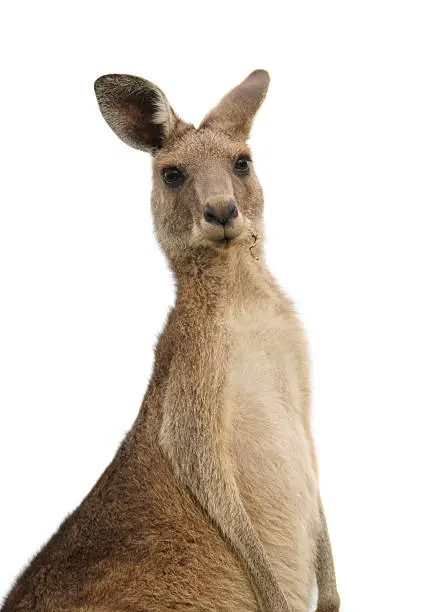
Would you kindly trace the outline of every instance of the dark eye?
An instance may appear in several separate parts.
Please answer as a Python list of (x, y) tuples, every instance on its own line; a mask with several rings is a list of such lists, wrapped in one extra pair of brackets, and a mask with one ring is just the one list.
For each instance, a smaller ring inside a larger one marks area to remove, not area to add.
[(181, 169), (176, 166), (170, 166), (162, 169), (162, 176), (164, 181), (168, 186), (173, 187), (179, 187), (184, 183), (185, 177)]
[(250, 172), (250, 163), (251, 161), (249, 156), (247, 155), (241, 155), (236, 158), (234, 162), (234, 170), (237, 174), (242, 175), (248, 175)]

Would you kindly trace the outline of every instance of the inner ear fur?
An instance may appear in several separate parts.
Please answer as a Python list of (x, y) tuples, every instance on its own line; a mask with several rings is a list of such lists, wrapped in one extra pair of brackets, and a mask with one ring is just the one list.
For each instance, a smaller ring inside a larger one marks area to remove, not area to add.
[(252, 123), (255, 115), (262, 103), (266, 95), (270, 80), (269, 74), (264, 70), (254, 70), (245, 80), (223, 97), (216, 107), (210, 111), (201, 124), (200, 128), (207, 127), (225, 132), (233, 137), (246, 139), (250, 132)]
[(110, 74), (99, 77), (95, 82), (94, 87), (100, 110), (104, 118), (113, 131), (127, 144), (137, 149), (154, 153), (154, 151), (162, 147), (173, 131), (179, 119), (169, 104), (164, 94), (155, 84), (136, 76), (121, 74)]

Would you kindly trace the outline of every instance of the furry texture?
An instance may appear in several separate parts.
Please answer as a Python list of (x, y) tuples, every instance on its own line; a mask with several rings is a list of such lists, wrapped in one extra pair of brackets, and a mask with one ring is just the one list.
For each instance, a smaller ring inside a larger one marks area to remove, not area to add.
[[(2, 607), (3, 612), (35, 611), (56, 612), (140, 612), (166, 610), (309, 611), (313, 581), (317, 573), (320, 612), (338, 612), (339, 606), (329, 537), (318, 490), (316, 458), (310, 428), (310, 387), (305, 335), (292, 306), (265, 266), (263, 254), (263, 194), (252, 166), (246, 177), (234, 172), (234, 159), (251, 154), (245, 142), (254, 116), (268, 88), (268, 74), (257, 70), (222, 100), (197, 129), (178, 118), (157, 86), (136, 77), (109, 74), (95, 82), (99, 105), (108, 124), (126, 143), (154, 153), (152, 204), (156, 234), (174, 272), (177, 284), (177, 300), (157, 345), (154, 370), (138, 418), (112, 462), (88, 496), (64, 523), (19, 579)], [(202, 214), (207, 203), (224, 204), (235, 201), (239, 212), (227, 225), (211, 225)], [(186, 180), (180, 188), (171, 188), (163, 183), (162, 171), (169, 165), (183, 169)]]

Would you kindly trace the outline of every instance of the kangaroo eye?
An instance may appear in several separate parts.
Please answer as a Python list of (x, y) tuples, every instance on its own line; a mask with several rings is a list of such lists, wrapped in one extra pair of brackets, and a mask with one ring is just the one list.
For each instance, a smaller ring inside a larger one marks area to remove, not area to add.
[(184, 183), (185, 177), (181, 169), (176, 166), (172, 166), (162, 169), (162, 175), (163, 179), (166, 184), (171, 187), (179, 187)]
[(234, 170), (236, 174), (241, 175), (248, 175), (250, 172), (250, 157), (247, 155), (243, 155), (237, 157), (234, 162)]

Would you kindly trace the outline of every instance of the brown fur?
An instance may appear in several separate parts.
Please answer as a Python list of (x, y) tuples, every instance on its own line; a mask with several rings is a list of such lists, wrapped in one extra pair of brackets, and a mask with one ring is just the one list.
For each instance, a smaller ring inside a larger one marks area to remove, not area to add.
[[(68, 518), (19, 579), (2, 607), (3, 612), (35, 611), (102, 612), (147, 612), (166, 610), (308, 611), (315, 574), (319, 589), (319, 612), (336, 612), (339, 608), (331, 550), (317, 483), (317, 464), (310, 428), (310, 389), (307, 350), (303, 331), (290, 301), (284, 296), (263, 262), (263, 195), (252, 166), (247, 177), (232, 170), (235, 158), (251, 154), (245, 142), (254, 116), (267, 91), (268, 74), (257, 70), (224, 98), (197, 129), (179, 119), (160, 90), (145, 80), (125, 75), (109, 75), (97, 80), (96, 91), (103, 115), (111, 127), (126, 143), (154, 154), (152, 204), (156, 234), (175, 274), (178, 298), (156, 348), (155, 368), (138, 417), (109, 467), (80, 506)], [(220, 208), (232, 200), (236, 202), (238, 215), (225, 227), (207, 222), (202, 214), (207, 203)], [(186, 182), (175, 189), (163, 184), (162, 170), (169, 165), (184, 169)]]

